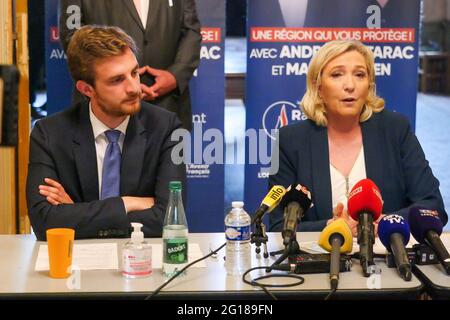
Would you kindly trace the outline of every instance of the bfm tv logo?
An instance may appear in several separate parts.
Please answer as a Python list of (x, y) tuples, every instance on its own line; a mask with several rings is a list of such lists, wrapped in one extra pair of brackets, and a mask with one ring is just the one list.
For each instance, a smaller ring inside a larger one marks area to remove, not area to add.
[(274, 129), (277, 130), (285, 126), (294, 121), (306, 120), (304, 119), (308, 118), (303, 113), (298, 105), (288, 101), (277, 101), (269, 106), (265, 111), (262, 118), (262, 125), (265, 132), (271, 139), (275, 140), (275, 136), (270, 133), (275, 133)]

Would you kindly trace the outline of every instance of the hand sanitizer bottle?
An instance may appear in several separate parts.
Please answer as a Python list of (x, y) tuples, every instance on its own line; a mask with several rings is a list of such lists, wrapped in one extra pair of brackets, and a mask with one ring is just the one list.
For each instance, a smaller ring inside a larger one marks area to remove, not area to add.
[(145, 277), (149, 276), (152, 272), (152, 252), (151, 245), (144, 241), (144, 235), (141, 229), (143, 225), (140, 223), (131, 223), (134, 230), (131, 235), (131, 239), (124, 245), (122, 253), (122, 275), (127, 278), (136, 278)]

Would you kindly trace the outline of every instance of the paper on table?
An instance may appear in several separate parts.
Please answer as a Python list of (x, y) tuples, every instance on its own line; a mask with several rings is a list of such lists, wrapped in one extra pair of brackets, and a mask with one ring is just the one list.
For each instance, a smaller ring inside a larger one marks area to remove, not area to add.
[[(73, 266), (77, 266), (81, 270), (119, 269), (119, 263), (117, 251), (117, 243), (102, 243), (100, 244), (74, 244), (73, 255)], [(40, 245), (34, 271), (44, 271), (49, 270), (48, 255), (48, 250), (47, 245)], [(162, 268), (162, 244), (151, 244), (152, 250), (152, 268)], [(203, 255), (198, 244), (196, 242), (189, 245), (188, 261), (189, 263), (203, 257)], [(206, 267), (205, 261), (201, 261), (191, 267), (198, 268)]]
[(328, 252), (319, 246), (317, 241), (309, 241), (307, 242), (301, 242), (299, 243), (301, 251), (302, 250), (304, 250), (308, 252), (313, 254), (318, 253), (328, 253)]
[[(115, 269), (119, 269), (118, 268), (117, 243), (103, 243), (99, 244), (74, 244), (73, 251), (73, 257), (72, 266), (75, 266), (81, 270)], [(48, 249), (47, 245), (40, 245), (38, 255), (35, 266), (35, 271), (44, 271), (49, 270), (49, 266)]]

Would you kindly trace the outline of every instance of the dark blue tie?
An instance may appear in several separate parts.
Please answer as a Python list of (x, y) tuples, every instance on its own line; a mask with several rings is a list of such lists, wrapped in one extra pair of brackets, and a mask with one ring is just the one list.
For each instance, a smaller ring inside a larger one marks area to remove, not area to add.
[(121, 155), (120, 148), (118, 142), (121, 132), (117, 130), (106, 130), (105, 134), (109, 142), (107, 148), (105, 152), (103, 164), (102, 177), (101, 199), (107, 199), (105, 198), (115, 197), (120, 195), (120, 169)]

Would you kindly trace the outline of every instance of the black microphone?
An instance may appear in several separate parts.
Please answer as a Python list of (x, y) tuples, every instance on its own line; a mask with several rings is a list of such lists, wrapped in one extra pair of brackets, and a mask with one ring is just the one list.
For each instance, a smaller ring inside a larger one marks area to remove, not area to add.
[(296, 202), (292, 202), (285, 208), (284, 215), (284, 225), (282, 233), (283, 240), (283, 244), (285, 245), (289, 244), (290, 240), (293, 239), (297, 229), (298, 222), (300, 210), (300, 205)]
[(409, 225), (403, 217), (395, 214), (394, 214), (383, 217), (380, 221), (378, 227), (378, 234), (380, 240), (390, 253), (392, 252), (399, 275), (406, 281), (410, 281), (412, 277), (411, 265), (406, 250), (405, 245), (409, 242), (410, 234), (410, 230)]
[(297, 229), (298, 220), (301, 219), (306, 211), (311, 205), (311, 194), (306, 187), (299, 184), (295, 185), (293, 184), (287, 188), (286, 192), (280, 204), (281, 207), (284, 208), (284, 225), (282, 233), (283, 243), (285, 246), (288, 245), (291, 240), (296, 238), (295, 237)]
[(412, 236), (420, 243), (429, 245), (437, 255), (439, 261), (444, 268), (446, 273), (450, 275), (450, 255), (441, 240), (440, 237), (443, 228), (443, 224), (439, 217), (438, 212), (434, 210), (425, 209), (414, 207), (409, 209), (409, 220)]

